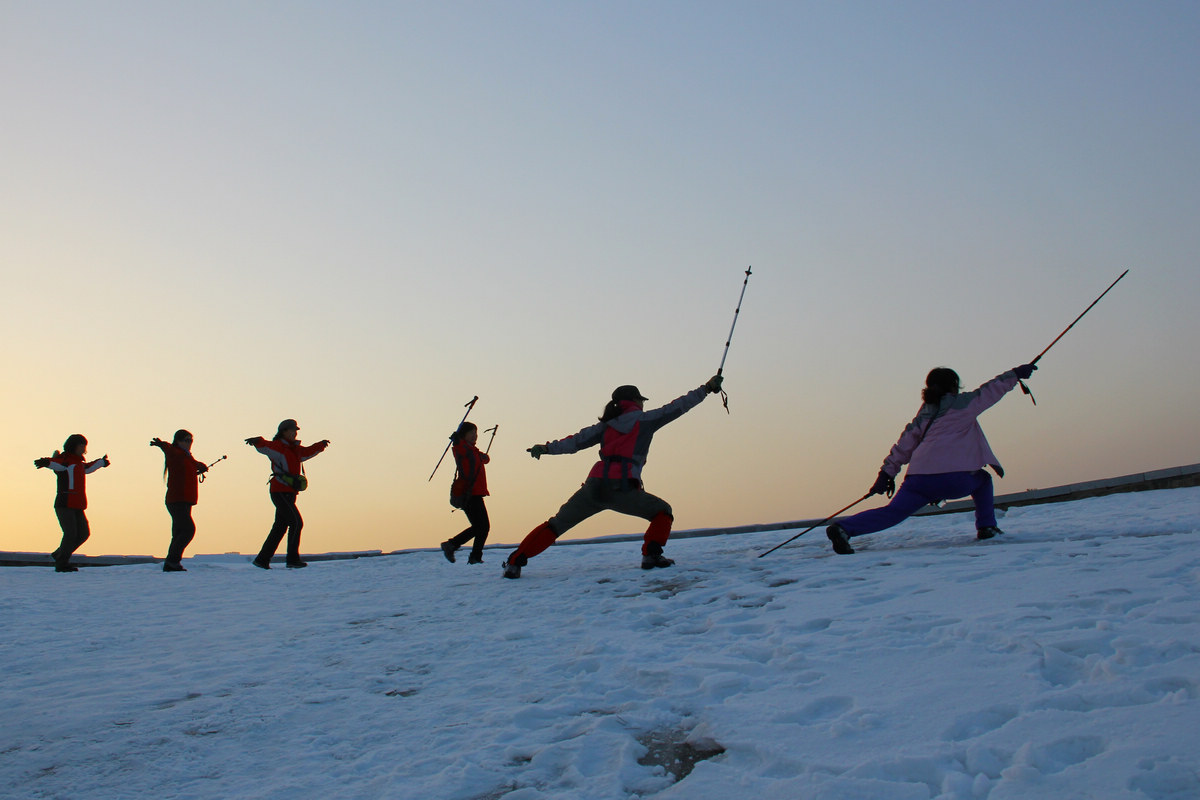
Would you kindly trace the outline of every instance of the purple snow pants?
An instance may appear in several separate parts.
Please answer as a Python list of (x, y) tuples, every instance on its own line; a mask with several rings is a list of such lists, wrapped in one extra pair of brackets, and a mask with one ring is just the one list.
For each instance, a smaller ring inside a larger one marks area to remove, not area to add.
[(850, 537), (884, 530), (898, 524), (926, 505), (944, 500), (959, 498), (970, 495), (975, 503), (976, 529), (996, 526), (992, 478), (989, 473), (981, 469), (971, 472), (907, 475), (888, 505), (856, 514), (838, 522)]

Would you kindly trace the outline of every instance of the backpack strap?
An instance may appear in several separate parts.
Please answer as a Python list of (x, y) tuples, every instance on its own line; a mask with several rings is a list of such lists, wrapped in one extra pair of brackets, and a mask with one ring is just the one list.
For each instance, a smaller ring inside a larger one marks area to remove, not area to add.
[[(631, 487), (631, 477), (632, 465), (636, 463), (633, 458), (617, 455), (601, 455), (600, 460), (603, 465), (603, 478), (606, 480), (614, 480), (618, 481), (619, 490), (626, 491)], [(614, 479), (610, 478), (610, 467), (613, 463), (621, 465), (620, 473), (620, 478)]]

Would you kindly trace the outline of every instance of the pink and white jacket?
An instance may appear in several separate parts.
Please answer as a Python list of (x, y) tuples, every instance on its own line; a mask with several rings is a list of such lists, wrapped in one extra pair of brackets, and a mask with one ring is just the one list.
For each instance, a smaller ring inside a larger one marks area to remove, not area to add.
[(955, 472), (972, 472), (990, 465), (1001, 478), (1004, 473), (977, 420), (978, 416), (995, 404), (1019, 383), (1015, 372), (1009, 370), (990, 380), (971, 392), (944, 396), (937, 406), (924, 404), (912, 422), (907, 426), (883, 463), (883, 471), (895, 478), (904, 464), (908, 464), (908, 474), (937, 474)]

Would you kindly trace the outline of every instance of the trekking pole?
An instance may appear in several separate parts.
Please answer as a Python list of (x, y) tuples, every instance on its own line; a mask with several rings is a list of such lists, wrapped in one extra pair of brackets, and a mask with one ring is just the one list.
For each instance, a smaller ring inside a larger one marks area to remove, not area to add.
[[(1042, 351), (1033, 359), (1030, 363), (1035, 365), (1046, 353), (1050, 349), (1085, 315), (1130, 271), (1126, 268), (1107, 289), (1103, 292), (1069, 325)], [(1036, 401), (1028, 387), (1023, 381), (1019, 381), (1023, 393), (1029, 396), (1034, 405), (1036, 405)]]
[(210, 464), (206, 465), (206, 472), (199, 475), (198, 482), (203, 483), (205, 479), (208, 470), (214, 466), (227, 458), (227, 455), (223, 455), (222, 457), (216, 460)]
[[(462, 424), (479, 398), (475, 395), (465, 406), (467, 409), (455, 430), (455, 433)], [(431, 481), (454, 441), (450, 441), (444, 450), (428, 480)]]
[(835, 518), (842, 513), (865, 500), (872, 495), (869, 491), (868, 493), (824, 519), (776, 546), (762, 553), (758, 557), (760, 558), (774, 551)]
[[(739, 299), (724, 350), (720, 365), (717, 372), (718, 377), (723, 375), (723, 367), (727, 357), (733, 333), (740, 313), (740, 309), (751, 272), (751, 267), (748, 266)], [(723, 405), (728, 415), (729, 411), (727, 393), (722, 389), (721, 394)]]
[(498, 431), (498, 424), (491, 428), (485, 429), (484, 433), (491, 432), (491, 437), (485, 450), (485, 455), (490, 452), (490, 448), (493, 442)]

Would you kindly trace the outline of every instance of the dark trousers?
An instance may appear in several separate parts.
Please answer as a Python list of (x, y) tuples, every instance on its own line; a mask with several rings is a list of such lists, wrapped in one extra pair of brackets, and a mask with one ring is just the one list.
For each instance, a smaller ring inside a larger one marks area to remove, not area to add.
[(272, 492), (270, 496), (276, 510), (274, 523), (258, 555), (258, 560), (263, 563), (269, 563), (286, 533), (287, 537), (287, 561), (300, 561), (299, 547), (303, 520), (296, 506), (297, 494), (290, 492)]
[(484, 496), (472, 495), (465, 503), (462, 508), (467, 517), (470, 526), (459, 534), (453, 537), (449, 541), (456, 549), (462, 546), (468, 541), (473, 540), (471, 555), (480, 557), (490, 529), (490, 522), (484, 500)]
[(928, 504), (970, 495), (975, 503), (976, 529), (996, 526), (992, 478), (989, 473), (982, 469), (971, 472), (907, 475), (889, 505), (856, 514), (838, 522), (850, 537), (876, 532), (894, 526)]
[(509, 558), (510, 562), (523, 566), (528, 560), (544, 551), (560, 536), (583, 521), (604, 510), (611, 510), (649, 520), (650, 524), (645, 534), (642, 551), (643, 555), (661, 555), (669, 537), (673, 520), (671, 506), (664, 500), (645, 491), (638, 480), (624, 484), (620, 481), (589, 477), (580, 488), (563, 504), (555, 515), (529, 533)]
[(172, 502), (165, 505), (172, 519), (171, 538), (166, 558), (167, 563), (177, 564), (181, 561), (185, 548), (194, 538), (196, 527), (192, 517), (192, 504), (187, 502)]
[(62, 539), (58, 549), (53, 552), (51, 556), (59, 566), (65, 566), (69, 563), (70, 557), (90, 536), (90, 527), (83, 509), (59, 508), (54, 509), (63, 533)]
[(590, 517), (604, 510), (612, 510), (624, 514), (650, 520), (661, 514), (672, 515), (671, 506), (664, 500), (645, 491), (639, 482), (632, 482), (627, 486), (622, 486), (620, 480), (608, 480), (601, 478), (589, 478), (560, 508), (548, 523), (558, 537)]

